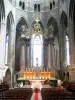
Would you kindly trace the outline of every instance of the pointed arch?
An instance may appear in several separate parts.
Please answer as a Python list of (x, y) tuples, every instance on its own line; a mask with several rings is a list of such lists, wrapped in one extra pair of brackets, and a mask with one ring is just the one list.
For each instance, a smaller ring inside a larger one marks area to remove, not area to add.
[(5, 9), (4, 0), (0, 0), (0, 23), (2, 19), (3, 20), (4, 17), (5, 19)]
[(69, 19), (70, 17), (73, 22), (74, 26), (73, 31), (74, 29), (74, 41), (75, 39), (75, 0), (70, 0), (69, 11)]
[(54, 34), (56, 35), (58, 31), (58, 25), (56, 19), (53, 17), (52, 17), (48, 20), (47, 27), (49, 31), (50, 26), (51, 24), (54, 28)]
[(7, 17), (10, 21), (11, 25), (14, 21), (14, 18), (12, 12), (13, 11), (10, 11)]
[(10, 88), (11, 86), (11, 72), (9, 68), (8, 68), (5, 73), (5, 80), (8, 84)]
[(68, 20), (67, 15), (64, 10), (63, 12), (62, 10), (61, 18), (60, 19), (60, 23), (63, 25), (61, 26), (67, 28), (68, 26)]
[(74, 33), (74, 41), (75, 39), (75, 0), (70, 0), (69, 9), (69, 18), (73, 21), (74, 29), (73, 27)]
[(16, 29), (16, 42), (17, 40), (21, 35), (21, 26), (24, 25), (25, 25), (26, 28), (28, 28), (28, 25), (26, 21), (22, 16), (17, 24)]
[(11, 75), (11, 72), (9, 68), (6, 70), (5, 76), (7, 76), (7, 73), (10, 73)]
[(9, 32), (9, 29), (13, 28), (14, 22), (14, 18), (12, 12), (13, 11), (10, 11), (7, 17), (7, 29)]
[(75, 6), (75, 0), (70, 0), (69, 11), (69, 16), (72, 20), (73, 16), (73, 13), (75, 8), (74, 4)]
[(20, 70), (20, 59), (21, 45), (20, 39), (21, 35), (21, 26), (23, 26), (24, 25), (26, 29), (28, 29), (28, 25), (26, 21), (22, 16), (16, 26), (16, 34), (15, 47), (15, 70), (18, 71)]
[[(6, 30), (6, 34), (5, 47), (5, 64), (7, 65), (9, 61), (10, 57), (10, 51), (11, 45), (11, 41), (13, 37), (12, 36), (12, 30), (14, 30), (14, 18), (12, 12), (13, 11), (10, 11), (7, 17)], [(9, 50), (9, 51), (8, 52), (8, 50)]]

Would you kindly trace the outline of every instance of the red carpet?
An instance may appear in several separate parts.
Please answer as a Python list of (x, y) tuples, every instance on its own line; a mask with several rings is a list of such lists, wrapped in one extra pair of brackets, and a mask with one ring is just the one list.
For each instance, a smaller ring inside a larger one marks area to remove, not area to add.
[(35, 89), (34, 94), (34, 100), (38, 100), (38, 89)]

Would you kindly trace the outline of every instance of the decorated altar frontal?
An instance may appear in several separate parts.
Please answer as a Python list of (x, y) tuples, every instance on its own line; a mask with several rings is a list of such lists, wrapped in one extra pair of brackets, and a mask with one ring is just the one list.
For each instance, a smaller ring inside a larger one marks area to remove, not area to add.
[(34, 79), (32, 80), (41, 79), (53, 79), (54, 77), (54, 72), (22, 72), (24, 71), (18, 73), (18, 80), (24, 80), (29, 79), (27, 80)]

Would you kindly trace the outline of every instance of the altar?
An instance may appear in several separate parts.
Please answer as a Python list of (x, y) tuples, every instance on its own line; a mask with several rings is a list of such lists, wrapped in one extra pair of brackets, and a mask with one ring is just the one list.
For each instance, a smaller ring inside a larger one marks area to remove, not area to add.
[(41, 83), (43, 85), (45, 80), (43, 79), (30, 79), (29, 82), (30, 80), (30, 84), (35, 83)]
[(44, 79), (53, 79), (54, 77), (54, 72), (50, 72), (46, 71), (47, 72), (19, 72), (18, 75), (18, 80), (23, 80), (28, 79), (28, 80), (32, 79), (36, 80), (37, 79), (41, 79), (39, 80)]
[(24, 83), (26, 83), (26, 79), (29, 83), (30, 86), (31, 84), (31, 88), (34, 88), (32, 89), (37, 88), (41, 89), (44, 84), (45, 80), (49, 79), (50, 80), (55, 80), (54, 72), (51, 72), (47, 70), (48, 71), (43, 70), (39, 67), (35, 67), (32, 71), (30, 69), (26, 69), (26, 71), (22, 71), (18, 72), (17, 77), (18, 75), (17, 80), (17, 82), (22, 84), (21, 87), (26, 85), (28, 85)]

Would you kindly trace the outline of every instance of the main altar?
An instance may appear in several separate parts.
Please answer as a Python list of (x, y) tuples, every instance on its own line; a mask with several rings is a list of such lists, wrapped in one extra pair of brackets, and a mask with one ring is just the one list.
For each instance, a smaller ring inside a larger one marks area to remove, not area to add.
[(51, 72), (47, 70), (47, 71), (44, 70), (43, 72), (40, 67), (35, 67), (32, 71), (28, 70), (30, 71), (25, 70), (27, 71), (22, 71), (18, 72), (18, 80), (27, 80), (25, 79), (32, 80), (37, 80), (42, 79), (40, 80), (45, 79), (54, 79), (55, 75), (54, 77), (54, 72)]
[[(20, 84), (20, 87), (25, 87), (23, 88), (30, 87), (34, 89), (35, 88), (39, 88), (39, 89), (43, 88), (43, 85), (45, 88), (44, 82), (48, 79), (52, 81), (55, 81), (55, 76), (53, 71), (49, 71), (48, 68), (46, 71), (45, 69), (43, 70), (39, 67), (34, 67), (32, 71), (30, 69), (26, 69), (26, 71), (22, 71), (18, 72), (18, 75), (17, 80)], [(26, 80), (27, 81), (31, 84), (24, 84)], [(50, 87), (48, 85), (45, 87)]]

